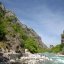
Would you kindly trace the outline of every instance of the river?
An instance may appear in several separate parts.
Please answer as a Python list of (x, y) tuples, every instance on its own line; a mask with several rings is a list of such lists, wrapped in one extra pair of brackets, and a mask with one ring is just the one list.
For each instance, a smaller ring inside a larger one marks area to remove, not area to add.
[(29, 59), (28, 64), (64, 64), (64, 56), (57, 56), (56, 54), (50, 53), (41, 53), (38, 55), (44, 56), (49, 58), (51, 60), (30, 60)]
[(44, 55), (48, 57), (50, 59), (52, 59), (52, 61), (46, 61), (39, 64), (64, 64), (64, 56), (58, 56), (52, 53), (44, 53), (41, 55)]

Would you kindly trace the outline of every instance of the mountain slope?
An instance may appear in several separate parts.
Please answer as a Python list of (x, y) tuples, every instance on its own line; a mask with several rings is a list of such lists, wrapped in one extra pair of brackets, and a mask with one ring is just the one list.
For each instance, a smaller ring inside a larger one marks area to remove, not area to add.
[(1, 2), (0, 4), (0, 48), (4, 48), (6, 50), (7, 49), (9, 51), (11, 49), (17, 52), (24, 52), (24, 49), (27, 48), (30, 52), (34, 53), (41, 52), (46, 48), (48, 47), (41, 41), (40, 35), (39, 37), (37, 34), (33, 29), (29, 28), (25, 25), (20, 22), (14, 13), (8, 10), (7, 11)]

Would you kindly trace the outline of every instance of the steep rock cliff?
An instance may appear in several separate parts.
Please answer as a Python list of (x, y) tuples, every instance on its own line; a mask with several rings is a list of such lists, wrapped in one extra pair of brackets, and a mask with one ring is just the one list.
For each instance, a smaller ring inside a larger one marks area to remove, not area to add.
[(29, 28), (25, 25), (20, 22), (14, 13), (8, 10), (6, 10), (6, 9), (2, 3), (0, 3), (0, 48), (4, 48), (6, 51), (6, 49), (10, 50), (11, 49), (17, 52), (24, 52), (25, 47), (26, 48), (31, 52), (33, 53), (42, 52), (43, 49), (47, 48), (47, 47), (42, 41), (40, 37), (41, 36), (38, 36), (36, 32), (31, 28)]

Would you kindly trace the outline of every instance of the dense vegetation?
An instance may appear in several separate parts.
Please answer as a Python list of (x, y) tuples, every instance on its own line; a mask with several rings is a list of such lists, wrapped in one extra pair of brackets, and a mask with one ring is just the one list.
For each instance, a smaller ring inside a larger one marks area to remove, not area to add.
[(6, 32), (5, 31), (5, 26), (3, 22), (4, 10), (3, 13), (1, 9), (0, 12), (0, 40), (3, 40), (5, 37)]
[(56, 47), (51, 48), (49, 52), (57, 53), (61, 53), (64, 54), (64, 44), (63, 43), (61, 44), (54, 46)]
[(6, 31), (5, 33), (5, 28), (0, 22), (0, 40), (3, 40), (5, 37)]

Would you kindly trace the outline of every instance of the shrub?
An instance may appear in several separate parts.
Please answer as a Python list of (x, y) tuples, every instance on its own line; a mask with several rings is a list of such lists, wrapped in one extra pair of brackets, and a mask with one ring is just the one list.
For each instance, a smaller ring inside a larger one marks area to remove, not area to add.
[(3, 40), (5, 37), (5, 31), (3, 27), (1, 25), (0, 28), (0, 40)]
[(6, 34), (5, 30), (5, 26), (4, 26), (3, 22), (0, 21), (0, 40), (6, 39), (5, 38), (5, 34)]
[(25, 48), (26, 48), (32, 53), (37, 53), (38, 52), (37, 49), (38, 48), (37, 43), (33, 38), (28, 38), (25, 43)]

